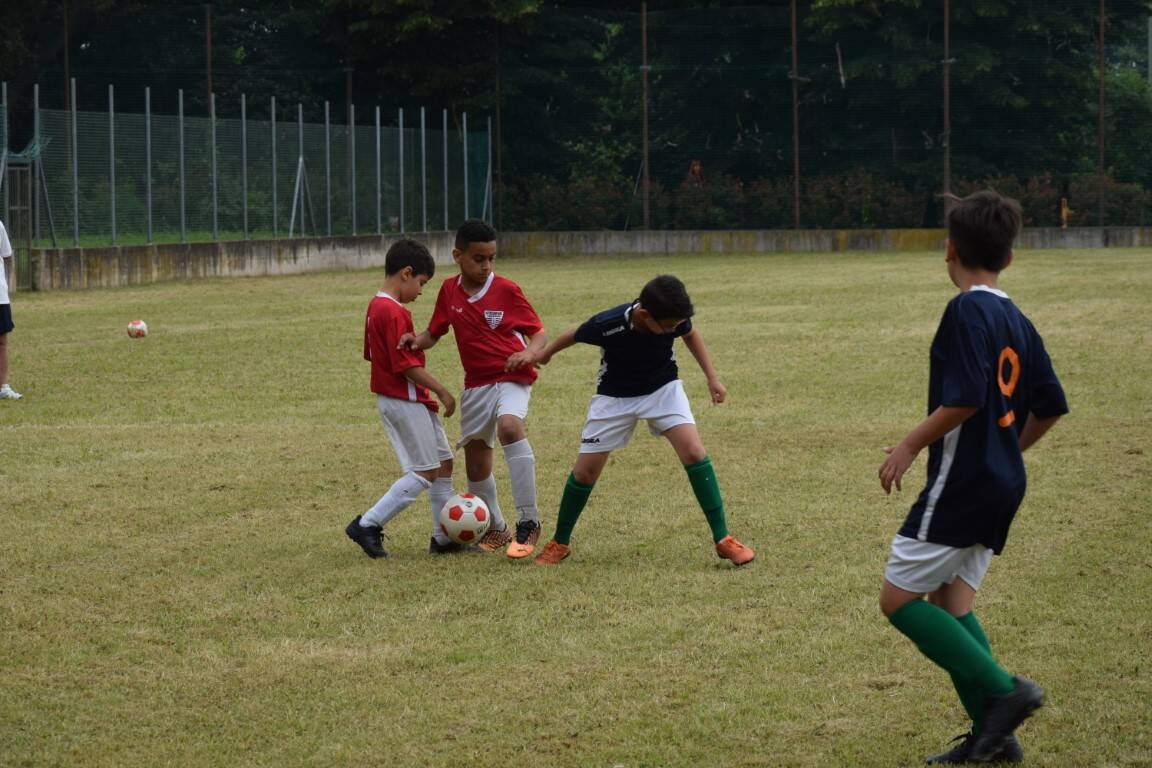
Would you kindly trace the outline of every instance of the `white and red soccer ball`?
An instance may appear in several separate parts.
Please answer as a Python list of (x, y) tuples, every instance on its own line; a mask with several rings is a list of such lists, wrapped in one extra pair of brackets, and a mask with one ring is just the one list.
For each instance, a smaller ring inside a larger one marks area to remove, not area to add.
[(139, 319), (135, 319), (130, 321), (127, 327), (127, 335), (133, 338), (140, 338), (145, 337), (148, 333), (148, 327), (144, 320)]
[(463, 493), (452, 496), (442, 508), (439, 514), (439, 520), (442, 531), (453, 541), (462, 544), (474, 544), (482, 538), (490, 526), (491, 515), (483, 500), (472, 493)]

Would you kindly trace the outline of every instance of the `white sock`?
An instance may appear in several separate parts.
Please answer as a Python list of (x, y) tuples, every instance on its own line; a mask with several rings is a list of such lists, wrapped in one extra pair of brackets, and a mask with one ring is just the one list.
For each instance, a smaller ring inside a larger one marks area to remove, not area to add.
[(443, 532), (440, 526), (439, 517), (440, 512), (447, 502), (455, 493), (451, 477), (438, 477), (432, 484), (428, 492), (431, 510), (432, 530), (432, 536), (439, 544), (448, 544), (451, 540)]
[(506, 529), (507, 525), (502, 515), (498, 502), (496, 484), (493, 476), (489, 475), (484, 481), (473, 481), (469, 480), (468, 485), (469, 492), (481, 498), (488, 507), (492, 517), (491, 530), (500, 531)]
[(503, 446), (504, 455), (508, 468), (512, 492), (518, 515), (518, 520), (531, 520), (539, 523), (540, 518), (537, 506), (537, 494), (535, 474), (536, 466), (535, 456), (527, 439), (522, 440)]
[(432, 483), (414, 473), (409, 472), (396, 481), (368, 512), (361, 516), (360, 525), (364, 527), (384, 525), (410, 504), (423, 492), (431, 487)]

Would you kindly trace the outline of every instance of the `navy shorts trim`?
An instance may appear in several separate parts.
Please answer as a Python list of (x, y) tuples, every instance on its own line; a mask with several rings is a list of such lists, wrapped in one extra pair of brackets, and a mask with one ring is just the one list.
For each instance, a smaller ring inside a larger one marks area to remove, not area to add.
[(8, 334), (15, 328), (12, 316), (10, 304), (0, 304), (0, 335)]

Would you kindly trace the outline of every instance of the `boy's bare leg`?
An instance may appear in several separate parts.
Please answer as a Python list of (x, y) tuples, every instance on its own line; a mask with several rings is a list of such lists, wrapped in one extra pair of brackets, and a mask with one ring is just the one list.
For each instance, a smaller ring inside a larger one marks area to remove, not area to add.
[(8, 383), (8, 353), (7, 344), (8, 334), (0, 334), (0, 386)]

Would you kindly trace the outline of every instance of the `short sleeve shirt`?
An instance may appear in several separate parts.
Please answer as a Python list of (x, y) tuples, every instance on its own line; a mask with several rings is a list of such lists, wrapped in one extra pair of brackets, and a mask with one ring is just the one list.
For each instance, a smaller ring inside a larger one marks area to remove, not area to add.
[(2, 221), (0, 223), (0, 304), (6, 304), (10, 303), (10, 299), (6, 273), (3, 259), (11, 258), (13, 254), (13, 250), (6, 230)]
[(999, 553), (1006, 542), (1008, 531), (1026, 490), (1026, 473), (1018, 438), (1029, 415), (1045, 418), (1069, 412), (1065, 396), (1041, 337), (1027, 318), (1003, 292), (978, 285), (949, 301), (931, 346), (928, 413), (942, 406), (980, 408), (971, 418), (929, 447), (927, 484), (912, 507), (899, 534), (956, 548), (981, 544)]
[(618, 397), (634, 397), (650, 394), (679, 377), (672, 343), (692, 330), (692, 321), (686, 320), (669, 333), (655, 334), (633, 330), (631, 318), (635, 304), (623, 304), (596, 314), (580, 326), (575, 333), (575, 341), (602, 347), (601, 364), (598, 376), (597, 394)]
[(462, 286), (460, 275), (449, 278), (442, 284), (427, 331), (437, 339), (453, 329), (465, 377), (465, 388), (471, 388), (505, 381), (532, 384), (538, 376), (535, 366), (526, 366), (514, 371), (504, 371), (508, 357), (527, 348), (527, 338), (544, 330), (540, 318), (517, 284), (491, 272), (482, 290), (470, 296)]
[(438, 411), (439, 406), (427, 388), (416, 384), (403, 375), (403, 371), (413, 367), (425, 367), (425, 356), (423, 350), (397, 349), (398, 339), (405, 333), (412, 333), (414, 329), (411, 314), (400, 302), (385, 292), (380, 292), (371, 300), (367, 311), (364, 338), (364, 358), (371, 362), (371, 391), (383, 396), (422, 403), (432, 412)]

